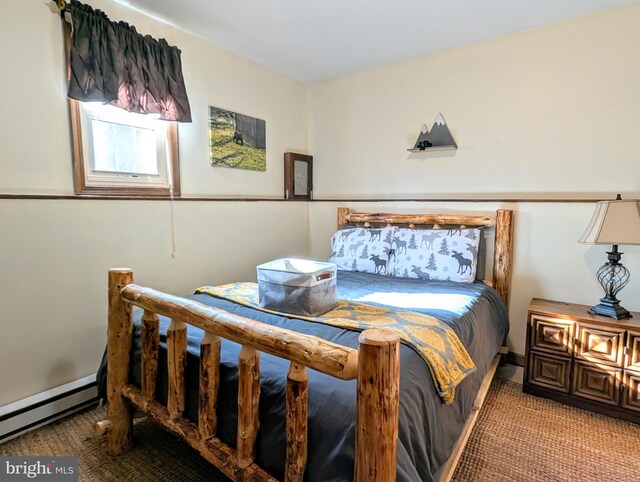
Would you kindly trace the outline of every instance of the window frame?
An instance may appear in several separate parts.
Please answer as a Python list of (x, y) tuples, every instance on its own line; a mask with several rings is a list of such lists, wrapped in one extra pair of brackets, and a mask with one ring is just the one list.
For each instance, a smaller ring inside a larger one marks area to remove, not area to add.
[(81, 115), (82, 117), (80, 101), (69, 98), (69, 104), (73, 150), (73, 166), (74, 190), (77, 195), (97, 195), (119, 197), (125, 196), (130, 197), (179, 197), (181, 193), (180, 180), (178, 134), (178, 127), (176, 122), (168, 122), (166, 133), (168, 164), (167, 180), (170, 186), (136, 185), (125, 185), (127, 184), (108, 186), (100, 185), (92, 185), (87, 182), (87, 173), (85, 169), (85, 164)]

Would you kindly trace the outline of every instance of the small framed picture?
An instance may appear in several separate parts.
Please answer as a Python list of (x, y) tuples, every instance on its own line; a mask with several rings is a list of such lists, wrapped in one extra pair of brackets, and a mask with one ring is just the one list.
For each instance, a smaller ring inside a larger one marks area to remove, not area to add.
[(313, 185), (312, 181), (313, 179), (312, 173), (313, 169), (313, 156), (288, 152), (284, 154), (285, 199), (292, 200), (308, 200), (312, 199)]

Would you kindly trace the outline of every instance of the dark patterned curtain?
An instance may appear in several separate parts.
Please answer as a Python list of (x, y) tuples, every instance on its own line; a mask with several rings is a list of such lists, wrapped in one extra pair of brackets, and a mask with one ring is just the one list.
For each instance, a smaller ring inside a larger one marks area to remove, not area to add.
[(159, 40), (139, 34), (133, 26), (123, 22), (112, 22), (102, 11), (94, 9), (77, 1), (73, 0), (65, 8), (64, 12), (70, 13), (72, 18), (72, 32), (70, 54), (70, 74), (68, 96), (79, 101), (100, 101), (137, 113), (159, 113), (161, 119), (182, 122), (191, 122), (191, 115), (181, 67), (181, 52), (177, 47), (169, 45), (164, 38)]

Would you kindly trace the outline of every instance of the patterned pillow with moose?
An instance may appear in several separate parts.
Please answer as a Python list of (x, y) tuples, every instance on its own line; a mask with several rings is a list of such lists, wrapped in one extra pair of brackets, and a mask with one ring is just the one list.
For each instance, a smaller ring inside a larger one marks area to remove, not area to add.
[(423, 230), (399, 228), (393, 236), (391, 245), (392, 249), (391, 256), (393, 263), (393, 275), (399, 277), (417, 278), (427, 280), (446, 280), (460, 282), (474, 282), (476, 275), (478, 256), (478, 249), (481, 233), (481, 229), (462, 229), (455, 227), (450, 229), (428, 230)]
[(331, 238), (332, 253), (329, 261), (337, 265), (337, 269), (387, 275), (392, 275), (392, 269), (389, 265), (389, 257), (391, 249), (391, 242), (396, 231), (396, 227), (370, 228), (357, 228), (340, 229)]

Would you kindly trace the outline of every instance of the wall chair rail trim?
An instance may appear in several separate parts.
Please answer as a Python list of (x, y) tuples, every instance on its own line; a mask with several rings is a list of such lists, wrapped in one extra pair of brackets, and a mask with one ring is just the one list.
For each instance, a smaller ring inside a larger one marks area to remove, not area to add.
[[(388, 203), (413, 202), (452, 203), (488, 203), (492, 202), (513, 203), (592, 203), (611, 198), (606, 197), (570, 198), (536, 198), (490, 197), (484, 198), (480, 197), (474, 198), (457, 197), (435, 198), (324, 198), (318, 198), (311, 200), (288, 200), (278, 197), (244, 197), (188, 196), (176, 197), (172, 199), (168, 196), (132, 196), (98, 195), (50, 194), (44, 194), (0, 193), (0, 200), (73, 200), (77, 201), (98, 200), (121, 201), (174, 201), (179, 202), (183, 201), (200, 202), (283, 202), (328, 203), (369, 203), (373, 202)], [(635, 197), (629, 194), (628, 198)]]

